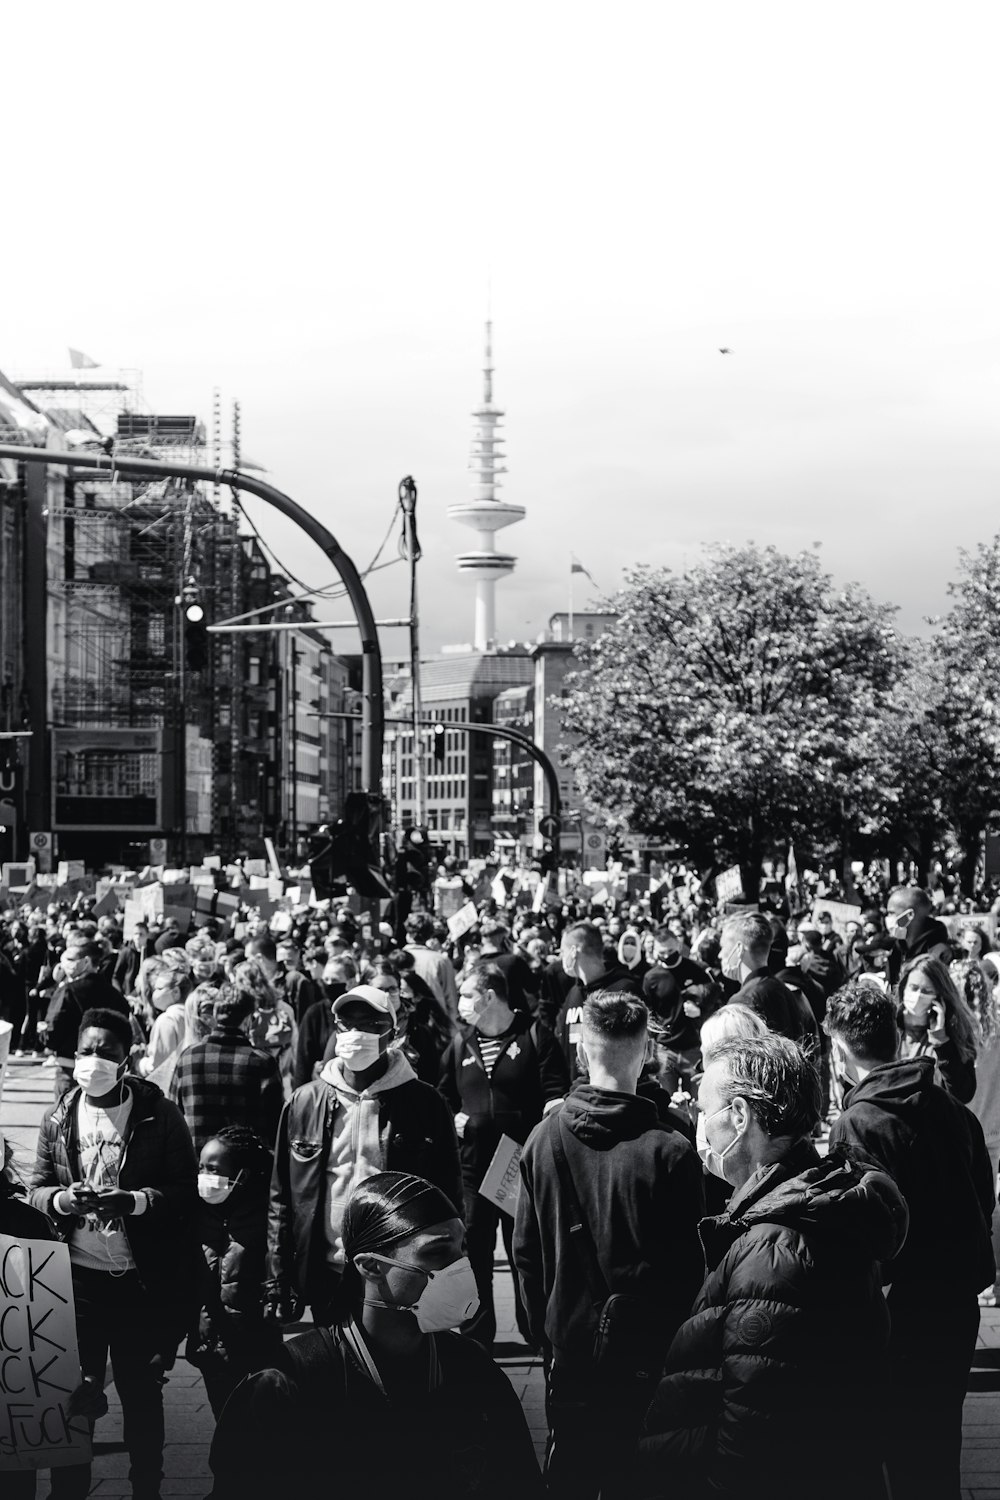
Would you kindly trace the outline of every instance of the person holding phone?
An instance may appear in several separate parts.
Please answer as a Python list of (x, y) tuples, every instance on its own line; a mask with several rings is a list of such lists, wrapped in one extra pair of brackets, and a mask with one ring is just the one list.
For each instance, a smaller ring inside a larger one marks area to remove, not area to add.
[(960, 1102), (966, 1104), (972, 1100), (976, 1089), (976, 1032), (975, 1021), (946, 967), (939, 959), (924, 954), (905, 965), (900, 975), (897, 1018), (901, 1034), (899, 1058), (906, 1060), (924, 1056), (931, 1056), (935, 1063), (935, 1081)]

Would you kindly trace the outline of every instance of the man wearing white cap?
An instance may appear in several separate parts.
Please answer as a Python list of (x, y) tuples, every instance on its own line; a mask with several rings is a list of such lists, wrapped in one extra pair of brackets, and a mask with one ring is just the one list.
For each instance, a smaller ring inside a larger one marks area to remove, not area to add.
[(434, 1183), (462, 1211), (462, 1194), (458, 1144), (451, 1112), (437, 1090), (419, 1081), (404, 1054), (394, 1047), (399, 996), (366, 983), (349, 990), (335, 1002), (336, 1053), (316, 1079), (295, 1090), (281, 1117), (275, 1154), (268, 1233), (269, 1303), (279, 1316), (287, 1316), (304, 1302), (310, 1305), (315, 1323), (331, 1323), (343, 1309), (342, 1290), (344, 1255), (341, 1231), (344, 1211), (356, 1183), (385, 1170), (408, 1172)]

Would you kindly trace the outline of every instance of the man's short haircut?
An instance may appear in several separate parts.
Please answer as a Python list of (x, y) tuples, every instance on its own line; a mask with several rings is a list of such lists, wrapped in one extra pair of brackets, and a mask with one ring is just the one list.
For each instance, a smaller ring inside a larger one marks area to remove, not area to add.
[(478, 994), (482, 994), (488, 989), (494, 990), (497, 997), (505, 1001), (508, 999), (508, 986), (506, 977), (502, 969), (487, 956), (476, 961), (464, 977), (463, 982), (472, 982)]
[(406, 919), (405, 930), (407, 938), (419, 944), (423, 943), (433, 935), (433, 921), (425, 914), (412, 914)]
[(722, 1042), (712, 1051), (711, 1066), (724, 1064), (728, 1077), (721, 1087), (720, 1097), (727, 1102), (742, 1097), (763, 1131), (771, 1139), (788, 1137), (795, 1141), (810, 1136), (821, 1117), (821, 1086), (816, 1069), (797, 1044), (775, 1033), (760, 1038), (734, 1038)]
[(826, 910), (819, 910), (815, 916), (815, 921), (832, 921), (832, 916), (830, 912)]
[(899, 1041), (896, 1001), (877, 985), (862, 979), (853, 979), (828, 998), (823, 1028), (829, 1036), (838, 1038), (859, 1059), (882, 1063), (894, 1061)]
[(580, 921), (569, 926), (563, 933), (562, 942), (592, 957), (603, 958), (604, 946), (601, 930), (593, 921)]
[(121, 1012), (105, 1007), (93, 1007), (85, 1012), (81, 1019), (78, 1037), (88, 1028), (97, 1028), (107, 1031), (119, 1041), (128, 1055), (134, 1043), (132, 1029), (128, 1019)]
[(251, 938), (246, 945), (247, 957), (258, 956), (271, 961), (276, 961), (277, 956), (275, 943), (270, 936), (264, 934)]
[(753, 954), (765, 955), (769, 953), (773, 942), (773, 932), (768, 918), (759, 913), (746, 913), (731, 916), (726, 919), (723, 926), (723, 941), (738, 942), (744, 951)]
[(95, 965), (99, 964), (103, 956), (103, 951), (98, 945), (89, 939), (79, 940), (67, 940), (66, 957), (89, 959)]
[(510, 930), (504, 923), (494, 920), (483, 921), (480, 930), (481, 940), (488, 940), (498, 947), (502, 947), (506, 945), (510, 937)]
[(626, 992), (609, 990), (598, 990), (587, 996), (582, 1010), (582, 1023), (585, 1030), (603, 1039), (613, 1042), (631, 1040), (647, 1034), (649, 1014), (646, 1004), (637, 997)]
[(653, 938), (655, 943), (679, 942), (680, 940), (672, 928), (665, 924), (661, 924), (656, 927), (653, 932)]
[(918, 886), (899, 885), (892, 888), (887, 899), (891, 899), (895, 896), (900, 896), (905, 899), (907, 906), (911, 907), (916, 911), (927, 911), (931, 909), (933, 904), (927, 891), (923, 888)]

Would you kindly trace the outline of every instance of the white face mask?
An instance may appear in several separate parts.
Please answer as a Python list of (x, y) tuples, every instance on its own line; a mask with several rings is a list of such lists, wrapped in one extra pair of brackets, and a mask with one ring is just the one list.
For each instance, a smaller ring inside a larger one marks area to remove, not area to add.
[(741, 965), (741, 949), (738, 944), (720, 954), (720, 962), (723, 974), (731, 980), (740, 980), (742, 974)]
[(707, 1122), (721, 1113), (731, 1108), (731, 1104), (726, 1104), (709, 1116), (699, 1113), (696, 1135), (696, 1148), (707, 1171), (724, 1181), (729, 1182), (724, 1169), (724, 1159), (741, 1138), (739, 1132), (734, 1138), (720, 1153), (710, 1146), (707, 1136)]
[(229, 1198), (239, 1179), (233, 1180), (217, 1174), (199, 1170), (198, 1179), (198, 1189), (200, 1197), (205, 1201), (211, 1204), (221, 1204)]
[(350, 1067), (352, 1071), (359, 1072), (371, 1067), (378, 1059), (381, 1054), (381, 1044), (383, 1039), (380, 1035), (354, 1030), (337, 1033), (335, 1048), (336, 1056)]
[(100, 1097), (114, 1089), (124, 1075), (125, 1063), (120, 1065), (95, 1055), (89, 1054), (75, 1060), (73, 1074), (75, 1080), (89, 1097)]
[(480, 1302), (473, 1269), (467, 1256), (463, 1256), (440, 1271), (430, 1272), (373, 1253), (372, 1258), (402, 1269), (419, 1270), (427, 1277), (427, 1282), (417, 1302), (410, 1307), (397, 1309), (414, 1313), (421, 1332), (436, 1332), (457, 1328), (477, 1312)]

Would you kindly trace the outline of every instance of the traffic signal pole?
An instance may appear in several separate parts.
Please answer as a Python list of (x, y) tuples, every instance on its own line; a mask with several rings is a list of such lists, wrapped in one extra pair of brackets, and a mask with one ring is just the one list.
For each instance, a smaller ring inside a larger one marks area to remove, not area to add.
[(361, 640), (362, 660), (362, 789), (378, 793), (381, 787), (384, 710), (381, 654), (373, 612), (357, 568), (329, 530), (289, 496), (260, 479), (235, 470), (172, 463), (131, 457), (0, 444), (0, 457), (26, 464), (95, 471), (108, 477), (186, 478), (253, 494), (294, 522), (321, 549), (338, 573), (346, 589), (355, 614)]

